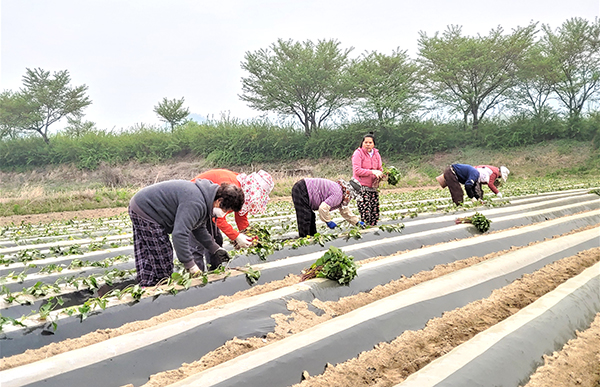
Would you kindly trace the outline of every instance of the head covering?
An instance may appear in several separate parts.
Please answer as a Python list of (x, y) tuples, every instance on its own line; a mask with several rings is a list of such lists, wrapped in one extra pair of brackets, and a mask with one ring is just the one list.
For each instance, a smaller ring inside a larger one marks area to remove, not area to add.
[(510, 172), (507, 167), (503, 166), (501, 166), (500, 169), (501, 176), (505, 183), (507, 180), (507, 178)]
[(444, 175), (443, 174), (438, 176), (437, 175), (436, 179), (440, 185), (442, 187), (440, 188), (445, 188), (447, 186)]
[(354, 187), (349, 183), (342, 179), (340, 179), (336, 182), (340, 185), (342, 189), (343, 198), (342, 201), (341, 206), (346, 207), (349, 203), (351, 199), (355, 199), (359, 196), (358, 193)]
[(259, 170), (258, 172), (254, 172), (249, 175), (242, 173), (237, 176), (237, 180), (240, 182), (244, 195), (244, 203), (239, 213), (242, 216), (248, 213), (253, 215), (265, 212), (270, 193), (274, 187), (273, 179), (270, 174), (263, 170)]

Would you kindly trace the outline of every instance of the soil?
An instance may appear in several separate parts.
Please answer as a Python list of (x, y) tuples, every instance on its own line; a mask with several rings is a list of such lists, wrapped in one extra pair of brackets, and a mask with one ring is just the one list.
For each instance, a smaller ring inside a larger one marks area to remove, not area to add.
[(120, 215), (128, 211), (126, 207), (122, 207), (118, 208), (110, 208), (75, 211), (69, 211), (40, 214), (18, 215), (0, 217), (0, 226), (8, 225), (13, 223), (18, 224), (24, 223), (26, 224), (49, 223), (53, 221), (64, 221), (78, 219), (91, 219), (111, 217)]
[[(231, 359), (242, 354), (264, 346), (332, 318), (349, 312), (360, 307), (418, 284), (506, 253), (519, 248), (512, 247), (511, 249), (486, 255), (482, 257), (473, 257), (448, 264), (436, 266), (433, 270), (420, 272), (408, 278), (403, 278), (375, 288), (370, 292), (344, 298), (337, 302), (323, 303), (316, 299), (313, 305), (325, 312), (319, 316), (309, 310), (307, 303), (296, 301), (289, 302), (288, 308), (292, 313), (288, 315), (274, 315), (277, 325), (276, 329), (265, 338), (252, 338), (245, 340), (233, 339), (193, 364), (184, 364), (181, 368), (152, 376), (147, 386), (163, 386)], [(24, 353), (0, 360), (0, 370), (11, 368), (103, 341), (110, 338), (136, 331), (199, 311), (212, 308), (244, 298), (271, 291), (300, 282), (300, 276), (290, 275), (285, 279), (254, 287), (230, 296), (222, 296), (210, 302), (198, 306), (180, 310), (173, 310), (148, 320), (129, 323), (119, 328), (99, 330), (75, 339), (69, 339), (59, 343), (54, 343), (36, 350), (29, 350)], [(553, 276), (558, 272), (574, 275), (593, 263), (594, 259), (600, 261), (600, 249), (596, 249), (589, 258), (581, 259), (577, 257), (565, 258), (562, 265), (552, 271), (546, 277), (541, 277), (539, 286), (532, 284), (529, 293), (539, 294), (536, 298), (550, 290), (543, 290), (549, 282), (558, 280)], [(495, 315), (495, 310), (480, 310), (472, 316)], [(308, 378), (305, 383), (317, 383), (317, 378)], [(375, 257), (362, 262), (365, 263), (386, 257)], [(519, 308), (513, 306), (509, 308), (515, 313)], [(315, 386), (319, 385), (328, 386), (327, 384), (309, 384)], [(399, 255), (406, 252), (399, 252), (392, 255)], [(474, 325), (468, 322), (467, 326)]]
[[(127, 212), (127, 207), (118, 207), (116, 208), (111, 208), (95, 209), (75, 211), (68, 211), (39, 214), (0, 216), (0, 226), (4, 226), (12, 224), (19, 224), (23, 223), (27, 224), (48, 223), (54, 221), (64, 221), (78, 219), (93, 219), (117, 216)], [(426, 186), (422, 187), (408, 187), (382, 190), (383, 194), (394, 193), (412, 192), (418, 190), (423, 190), (439, 188), (439, 186)], [(270, 202), (292, 201), (291, 196), (280, 196), (270, 198)], [(0, 198), (0, 202), (4, 199)]]
[(566, 386), (596, 387), (600, 386), (600, 314), (597, 314), (589, 329), (582, 332), (577, 332), (577, 337), (571, 340), (559, 351), (544, 357), (545, 364), (539, 368), (531, 377), (525, 387), (543, 387)]
[[(409, 375), (482, 331), (503, 320), (600, 260), (600, 247), (560, 260), (493, 292), (490, 297), (446, 313), (441, 317), (430, 320), (424, 330), (408, 331), (389, 343), (382, 343), (370, 351), (361, 353), (358, 357), (337, 365), (328, 364), (323, 374), (312, 377), (305, 372), (301, 387), (362, 386), (391, 386), (401, 382)], [(277, 327), (264, 338), (233, 339), (195, 362), (183, 365), (178, 369), (153, 375), (145, 386), (165, 386), (301, 331), (418, 284), (508, 252), (518, 248), (514, 248), (480, 257), (474, 257), (444, 265), (375, 288), (371, 291), (344, 298), (337, 302), (322, 302), (315, 300), (312, 305), (324, 312), (316, 315), (305, 302), (291, 300), (288, 304), (289, 315), (273, 315)], [(581, 332), (560, 351), (544, 357), (545, 365), (539, 368), (525, 387), (568, 385), (600, 387), (600, 313), (589, 330)], [(83, 347), (193, 313), (298, 283), (301, 276), (291, 275), (282, 280), (256, 286), (231, 296), (222, 296), (205, 304), (181, 310), (173, 310), (148, 320), (130, 323), (118, 328), (100, 330), (75, 339), (71, 339), (0, 360), (0, 370), (8, 369)], [(116, 216), (125, 212), (127, 208), (115, 208), (0, 218), (0, 224), (49, 222), (53, 220), (82, 219)], [(385, 258), (375, 257), (361, 263)], [(275, 200), (290, 200), (284, 197)]]
[[(409, 375), (482, 331), (503, 320), (600, 260), (600, 247), (556, 262), (520, 279), (501, 289), (494, 291), (489, 298), (477, 301), (445, 314), (440, 318), (431, 319), (423, 330), (407, 331), (390, 343), (381, 343), (372, 351), (361, 353), (359, 357), (335, 366), (329, 364), (322, 375), (311, 377), (305, 371), (301, 387), (364, 386), (392, 386), (402, 381)], [(431, 271), (421, 272), (409, 278), (404, 278), (375, 288), (370, 292), (344, 298), (337, 302), (324, 302), (314, 301), (313, 305), (326, 313), (318, 315), (309, 310), (305, 302), (293, 301), (288, 304), (291, 315), (274, 315), (277, 325), (275, 331), (262, 338), (252, 338), (245, 340), (234, 339), (193, 363), (184, 365), (179, 369), (153, 375), (144, 387), (166, 386), (177, 381), (299, 332), (330, 319), (420, 283), (505, 253), (505, 251), (438, 266)], [(583, 356), (582, 361), (588, 360)]]

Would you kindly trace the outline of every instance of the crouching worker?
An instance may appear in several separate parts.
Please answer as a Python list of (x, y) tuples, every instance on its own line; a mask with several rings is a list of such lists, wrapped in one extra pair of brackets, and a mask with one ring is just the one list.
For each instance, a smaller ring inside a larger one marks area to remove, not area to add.
[[(273, 179), (270, 174), (263, 170), (249, 174), (241, 173), (241, 174), (225, 169), (213, 169), (202, 173), (195, 177), (192, 182), (202, 179), (208, 180), (216, 184), (228, 183), (241, 188), (244, 194), (244, 201), (240, 210), (234, 212), (236, 225), (239, 231), (235, 230), (226, 220), (226, 216), (229, 211), (215, 212), (214, 221), (210, 219), (207, 225), (207, 229), (219, 246), (223, 246), (223, 239), (221, 231), (231, 240), (236, 248), (246, 248), (251, 246), (253, 240), (243, 233), (249, 227), (248, 214), (254, 215), (265, 212), (269, 199), (269, 195), (274, 187)], [(192, 246), (193, 259), (203, 272), (209, 266), (214, 269), (219, 265), (218, 259), (211, 254), (192, 237), (191, 241)]]
[(506, 182), (508, 176), (510, 172), (507, 167), (503, 166), (499, 168), (489, 165), (480, 165), (475, 167), (479, 173), (479, 182), (487, 184), (490, 189), (498, 198), (502, 198), (502, 194), (497, 188), (501, 186), (502, 182)]
[(364, 227), (364, 222), (360, 221), (357, 216), (352, 213), (349, 207), (350, 200), (356, 198), (358, 194), (348, 183), (342, 180), (335, 182), (327, 179), (317, 178), (305, 178), (295, 183), (292, 189), (292, 200), (294, 204), (297, 219), (299, 235), (300, 237), (311, 236), (317, 234), (316, 225), (316, 217), (314, 211), (318, 211), (320, 219), (327, 224), (330, 229), (334, 229), (337, 226), (331, 219), (330, 211), (338, 209), (343, 218), (353, 225)]
[(479, 180), (479, 173), (477, 169), (470, 165), (466, 164), (452, 164), (451, 166), (447, 167), (442, 175), (436, 177), (436, 179), (442, 188), (448, 187), (451, 194), (452, 200), (456, 205), (463, 203), (464, 195), (461, 184), (463, 184), (468, 197), (475, 200), (479, 200), (483, 198), (483, 192)]
[[(206, 225), (214, 212), (240, 211), (244, 201), (244, 194), (240, 188), (230, 184), (217, 185), (207, 180), (199, 180), (195, 182), (180, 180), (171, 180), (145, 187), (134, 195), (129, 204), (129, 214), (133, 225), (134, 251), (138, 283), (143, 286), (153, 286), (166, 277), (170, 277), (173, 271), (173, 248), (179, 260), (190, 273), (195, 274), (200, 270), (192, 259), (190, 240), (191, 235), (222, 263), (227, 262), (230, 258), (226, 250), (219, 246), (207, 230)], [(173, 243), (168, 239), (171, 233)]]

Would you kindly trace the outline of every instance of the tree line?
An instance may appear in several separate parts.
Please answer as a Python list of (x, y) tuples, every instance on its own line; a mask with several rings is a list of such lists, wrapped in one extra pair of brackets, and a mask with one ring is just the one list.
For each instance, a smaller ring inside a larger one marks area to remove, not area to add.
[[(336, 39), (302, 42), (280, 39), (266, 48), (246, 53), (240, 66), (246, 71), (239, 97), (254, 109), (292, 119), (299, 123), (305, 135), (309, 137), (339, 117), (352, 111), (357, 119), (381, 129), (431, 118), (460, 117), (464, 128), (479, 137), (481, 122), (496, 117), (528, 117), (542, 123), (561, 117), (576, 131), (586, 110), (596, 112), (600, 89), (600, 21), (573, 17), (555, 29), (545, 24), (533, 23), (506, 33), (501, 27), (493, 28), (487, 35), (465, 36), (460, 26), (449, 26), (444, 32), (431, 35), (419, 33), (417, 58), (410, 58), (406, 51), (397, 48), (390, 55), (372, 51), (351, 59), (352, 47), (345, 48)], [(68, 129), (77, 134), (93, 128), (93, 123), (82, 120), (84, 109), (92, 103), (85, 94), (87, 86), (71, 86), (68, 71), (58, 71), (53, 76), (41, 69), (27, 69), (23, 79), (24, 87), (18, 91), (5, 91), (0, 94), (0, 137), (16, 138), (25, 133), (36, 132), (48, 143), (48, 126), (63, 118), (69, 119)], [(163, 99), (154, 109), (163, 122), (168, 123), (172, 131), (186, 120), (190, 110), (183, 106), (184, 99)]]

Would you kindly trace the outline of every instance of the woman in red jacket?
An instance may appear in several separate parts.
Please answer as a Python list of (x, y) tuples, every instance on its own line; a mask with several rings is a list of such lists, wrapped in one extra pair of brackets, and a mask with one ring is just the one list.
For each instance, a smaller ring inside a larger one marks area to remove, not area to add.
[[(241, 188), (244, 193), (244, 203), (241, 210), (235, 213), (235, 219), (236, 225), (239, 231), (235, 230), (226, 220), (227, 213), (220, 213), (213, 222), (212, 218), (207, 227), (218, 244), (222, 247), (223, 239), (220, 230), (235, 243), (238, 248), (245, 248), (250, 247), (252, 240), (242, 232), (249, 226), (247, 215), (250, 214), (254, 215), (265, 211), (269, 199), (269, 195), (274, 186), (272, 177), (265, 170), (259, 170), (248, 175), (243, 173), (239, 174), (235, 172), (225, 169), (213, 169), (202, 173), (195, 177), (192, 181), (199, 179), (205, 179), (217, 184), (228, 183), (235, 185)], [(204, 249), (199, 246), (194, 252), (194, 259), (200, 267), (206, 267), (203, 262), (204, 254)], [(212, 268), (216, 268), (213, 261), (212, 255), (209, 259)]]
[(505, 183), (507, 180), (507, 178), (510, 172), (507, 167), (503, 166), (499, 168), (489, 165), (479, 165), (475, 167), (480, 173), (479, 183), (486, 183), (490, 189), (498, 198), (502, 198), (502, 194), (497, 187), (501, 184), (500, 177)]
[(360, 147), (356, 149), (352, 157), (353, 175), (353, 179), (357, 180), (360, 184), (360, 196), (357, 200), (357, 206), (362, 220), (365, 224), (373, 226), (376, 225), (379, 218), (379, 196), (377, 188), (380, 180), (383, 176), (382, 160), (378, 151), (375, 147), (374, 132), (370, 132), (363, 137)]

